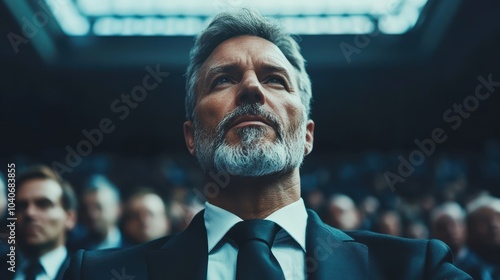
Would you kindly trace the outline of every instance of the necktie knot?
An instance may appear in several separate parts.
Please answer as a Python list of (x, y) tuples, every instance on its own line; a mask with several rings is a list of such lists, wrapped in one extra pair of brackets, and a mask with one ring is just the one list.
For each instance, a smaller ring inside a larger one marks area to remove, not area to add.
[(245, 220), (233, 226), (226, 236), (238, 244), (238, 251), (236, 275), (236, 280), (285, 280), (284, 274), (277, 260), (271, 250), (276, 234), (280, 228), (277, 224), (268, 220)]
[(262, 220), (254, 219), (252, 220), (247, 220), (240, 222), (233, 226), (227, 235), (231, 239), (238, 244), (239, 248), (240, 247), (247, 242), (252, 241), (258, 241), (266, 243), (269, 248), (272, 247), (276, 234), (280, 228), (278, 225), (271, 221), (267, 220)]

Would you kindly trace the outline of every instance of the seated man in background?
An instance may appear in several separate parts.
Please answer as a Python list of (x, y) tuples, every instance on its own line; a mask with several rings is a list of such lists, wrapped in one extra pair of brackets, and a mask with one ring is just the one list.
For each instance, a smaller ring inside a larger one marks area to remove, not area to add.
[(135, 244), (147, 242), (164, 236), (170, 233), (170, 219), (167, 213), (167, 208), (162, 198), (152, 190), (146, 189), (142, 189), (135, 192), (127, 201), (124, 208), (123, 223), (124, 236), (129, 239), (131, 244)]
[(471, 273), (476, 279), (495, 280), (500, 280), (500, 199), (488, 196), (484, 196), (478, 198), (467, 205), (467, 227), (468, 233), (467, 243), (469, 247), (479, 258), (482, 264), (479, 269)]
[(230, 13), (220, 13), (197, 38), (191, 53), (187, 74), (186, 111), (187, 120), (184, 124), (184, 136), (188, 150), (198, 161), (205, 175), (205, 183), (199, 192), (206, 197), (205, 210), (197, 214), (183, 233), (121, 250), (95, 251), (77, 251), (65, 276), (69, 280), (92, 279), (109, 279), (116, 275), (130, 279), (166, 279), (253, 280), (316, 279), (329, 280), (388, 279), (392, 280), (411, 279), (459, 280), (472, 278), (451, 264), (452, 256), (447, 246), (438, 240), (412, 240), (361, 231), (345, 232), (324, 224), (314, 211), (307, 211), (301, 198), (300, 167), (305, 156), (313, 150), (314, 123), (310, 118), (311, 85), (298, 44), (282, 27), (252, 10), (243, 9)]
[(10, 221), (7, 218), (8, 193), (7, 188), (7, 180), (0, 171), (0, 261), (3, 261), (3, 258), (9, 253), (11, 245), (8, 242), (11, 230), (8, 226)]
[(77, 199), (70, 185), (62, 181), (49, 167), (37, 166), (18, 174), (16, 181), (16, 208), (17, 228), (16, 245), (17, 261), (16, 272), (12, 273), (4, 269), (5, 261), (2, 261), (2, 270), (0, 274), (0, 279), (4, 280), (11, 279), (19, 280), (52, 279), (61, 279), (65, 270), (69, 263), (69, 254), (65, 245), (67, 234), (76, 224), (76, 217)]
[(430, 219), (431, 227), (431, 237), (438, 239), (446, 243), (451, 249), (455, 258), (455, 265), (468, 273), (476, 279), (480, 279), (475, 274), (478, 269), (480, 269), (480, 262), (476, 255), (470, 251), (466, 244), (467, 238), (466, 213), (464, 209), (456, 202), (448, 202), (436, 207), (431, 213)]
[(402, 236), (402, 223), (401, 218), (398, 212), (394, 210), (387, 209), (381, 212), (375, 220), (373, 227), (373, 231), (379, 233), (386, 234), (394, 236)]
[(74, 248), (82, 248), (88, 250), (94, 250), (112, 248), (126, 247), (121, 231), (119, 230), (118, 223), (122, 213), (120, 193), (118, 189), (109, 179), (102, 175), (92, 175), (85, 186), (82, 197), (82, 217), (83, 223), (88, 232), (85, 239), (77, 242)]
[(359, 229), (361, 225), (361, 218), (360, 213), (357, 208), (353, 200), (349, 196), (342, 194), (333, 194), (327, 202), (325, 206), (323, 217), (323, 221), (327, 224), (342, 230), (352, 230)]

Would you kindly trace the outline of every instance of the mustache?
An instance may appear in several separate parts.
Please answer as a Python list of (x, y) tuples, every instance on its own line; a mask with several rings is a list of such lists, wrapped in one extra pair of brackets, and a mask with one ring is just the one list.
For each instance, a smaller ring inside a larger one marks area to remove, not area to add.
[(232, 125), (236, 119), (242, 116), (248, 115), (257, 116), (262, 118), (266, 120), (270, 126), (274, 129), (277, 135), (277, 139), (281, 141), (283, 139), (283, 135), (282, 128), (280, 124), (279, 120), (276, 116), (271, 113), (267, 111), (261, 106), (254, 103), (250, 104), (248, 103), (236, 108), (236, 109), (230, 113), (228, 113), (218, 125), (216, 129), (218, 141), (215, 143), (221, 143), (221, 141)]

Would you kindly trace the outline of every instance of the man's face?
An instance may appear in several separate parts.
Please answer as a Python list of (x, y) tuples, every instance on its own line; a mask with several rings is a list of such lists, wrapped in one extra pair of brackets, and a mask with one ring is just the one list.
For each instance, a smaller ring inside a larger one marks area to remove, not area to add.
[(486, 246), (500, 246), (500, 211), (491, 207), (486, 207), (486, 206), (477, 210), (471, 214), (470, 218), (469, 231), (471, 239), (473, 239), (479, 244)]
[(448, 214), (444, 214), (436, 219), (433, 225), (433, 237), (441, 240), (447, 244), (454, 249), (460, 249), (464, 244), (466, 240), (466, 227), (464, 221), (454, 218)]
[(105, 238), (109, 232), (110, 228), (116, 225), (120, 216), (120, 212), (121, 212), (119, 203), (116, 199), (111, 190), (105, 188), (85, 193), (83, 200), (83, 216), (86, 225), (91, 232), (93, 234), (101, 238)]
[(239, 36), (224, 41), (210, 55), (201, 68), (197, 88), (197, 102), (193, 122), (186, 122), (184, 126), (185, 137), (188, 148), (192, 154), (196, 155), (205, 172), (213, 169), (226, 172), (232, 175), (249, 176), (260, 176), (290, 171), (298, 167), (306, 154), (312, 150), (314, 123), (307, 118), (298, 88), (296, 71), (276, 45), (266, 40), (255, 36)]
[(74, 212), (65, 210), (61, 202), (62, 192), (62, 188), (56, 181), (48, 179), (33, 179), (25, 182), (18, 186), (16, 215), (17, 217), (20, 241), (27, 250), (42, 251), (50, 250), (64, 244), (66, 232), (74, 227), (76, 218)]
[(127, 206), (127, 218), (125, 222), (125, 229), (128, 234), (138, 242), (146, 242), (163, 236), (167, 234), (169, 230), (169, 221), (166, 215), (164, 202), (157, 195), (151, 194), (147, 194), (135, 198), (130, 201)]

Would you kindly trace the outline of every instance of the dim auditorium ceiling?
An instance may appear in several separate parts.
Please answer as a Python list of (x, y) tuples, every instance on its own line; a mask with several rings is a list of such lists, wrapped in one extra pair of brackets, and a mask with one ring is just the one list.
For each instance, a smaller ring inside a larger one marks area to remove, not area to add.
[[(11, 132), (11, 137), (4, 138), (0, 150), (4, 155), (60, 150), (86, 137), (83, 132), (98, 128), (103, 119), (110, 119), (116, 127), (96, 149), (101, 151), (129, 154), (147, 154), (182, 151), (184, 144), (182, 136), (184, 82), (183, 77), (194, 35), (204, 28), (214, 14), (223, 10), (244, 6), (256, 7), (263, 14), (280, 19), (288, 31), (298, 36), (313, 84), (314, 97), (313, 116), (316, 122), (316, 149), (322, 151), (358, 151), (370, 149), (388, 150), (401, 148), (412, 149), (415, 139), (429, 138), (433, 128), (449, 126), (444, 115), (455, 103), (462, 104), (467, 96), (473, 94), (482, 77), (500, 81), (500, 2), (493, 0), (394, 0), (310, 1), (222, 0), (212, 1), (194, 0), (172, 1), (147, 0), (2, 0), (0, 12), (2, 38), (0, 48), (2, 127)], [(443, 149), (476, 150), (488, 139), (500, 137), (499, 97), (494, 95), (481, 103), (443, 145)], [(165, 74), (156, 77), (159, 85), (134, 107), (130, 106), (117, 114), (118, 105), (126, 105), (122, 98), (141, 83), (143, 77), (155, 70)]]

